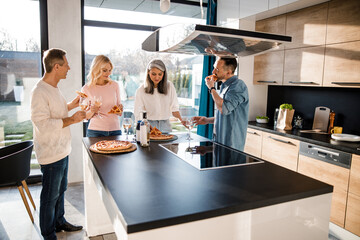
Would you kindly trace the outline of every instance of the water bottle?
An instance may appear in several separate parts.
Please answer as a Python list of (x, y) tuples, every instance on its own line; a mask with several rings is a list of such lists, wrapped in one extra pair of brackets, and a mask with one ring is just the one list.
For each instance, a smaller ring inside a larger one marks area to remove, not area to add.
[(143, 119), (140, 124), (140, 145), (143, 147), (148, 147), (150, 142), (150, 125), (147, 119), (147, 114), (145, 110), (143, 113)]

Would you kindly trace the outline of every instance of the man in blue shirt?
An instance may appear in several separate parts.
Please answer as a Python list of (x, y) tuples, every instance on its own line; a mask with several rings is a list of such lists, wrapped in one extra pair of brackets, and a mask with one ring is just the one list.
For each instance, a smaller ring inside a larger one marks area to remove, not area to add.
[[(197, 125), (210, 124), (215, 124), (214, 135), (213, 137), (214, 141), (231, 147), (243, 152), (246, 139), (247, 126), (248, 122), (249, 99), (247, 87), (245, 83), (234, 75), (237, 66), (237, 62), (235, 58), (228, 58), (222, 57), (217, 60), (214, 65), (213, 75), (206, 78), (206, 84), (213, 99), (216, 107), (215, 117), (207, 117), (197, 116), (193, 118)], [(216, 91), (215, 84), (216, 80), (222, 82), (219, 93)]]

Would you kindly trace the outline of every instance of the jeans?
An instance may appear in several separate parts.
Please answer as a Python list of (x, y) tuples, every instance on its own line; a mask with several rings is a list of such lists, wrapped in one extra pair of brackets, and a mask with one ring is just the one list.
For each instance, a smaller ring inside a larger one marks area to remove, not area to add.
[(87, 137), (95, 137), (112, 136), (120, 135), (122, 134), (121, 130), (109, 131), (103, 131), (87, 129)]
[(60, 160), (51, 164), (41, 165), (41, 172), (43, 173), (42, 180), (42, 189), (40, 199), (40, 225), (41, 233), (45, 240), (50, 240), (57, 239), (55, 232), (55, 227), (64, 224), (66, 221), (64, 217), (65, 210), (64, 209), (64, 194), (67, 188), (68, 159), (68, 156)]

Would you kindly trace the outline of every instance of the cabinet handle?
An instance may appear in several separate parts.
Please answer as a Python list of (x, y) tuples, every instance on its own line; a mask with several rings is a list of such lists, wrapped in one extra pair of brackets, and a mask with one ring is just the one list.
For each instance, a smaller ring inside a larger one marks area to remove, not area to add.
[(248, 131), (246, 132), (254, 135), (260, 135), (256, 132), (252, 132)]
[(342, 85), (353, 85), (357, 86), (360, 85), (360, 82), (331, 82), (331, 84)]
[(267, 81), (266, 81), (261, 80), (256, 82), (260, 83), (276, 83), (276, 81)]
[(325, 153), (337, 156), (339, 156), (339, 153), (334, 152), (323, 149), (322, 149), (315, 147), (310, 146), (308, 147), (318, 151), (319, 152)]
[(314, 85), (320, 85), (318, 83), (312, 82), (308, 82), (294, 81), (289, 81), (289, 83), (294, 84), (299, 84)]
[(269, 138), (276, 141), (288, 144), (296, 146), (295, 144), (289, 141), (287, 141), (280, 139), (275, 138), (271, 136), (267, 137)]

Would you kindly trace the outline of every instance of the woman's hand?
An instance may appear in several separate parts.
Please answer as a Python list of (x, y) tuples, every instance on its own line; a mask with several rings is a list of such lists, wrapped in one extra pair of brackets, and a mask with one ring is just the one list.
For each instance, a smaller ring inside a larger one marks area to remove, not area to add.
[(95, 104), (91, 104), (90, 109), (91, 112), (94, 113), (98, 113), (99, 109), (100, 109), (100, 105)]

